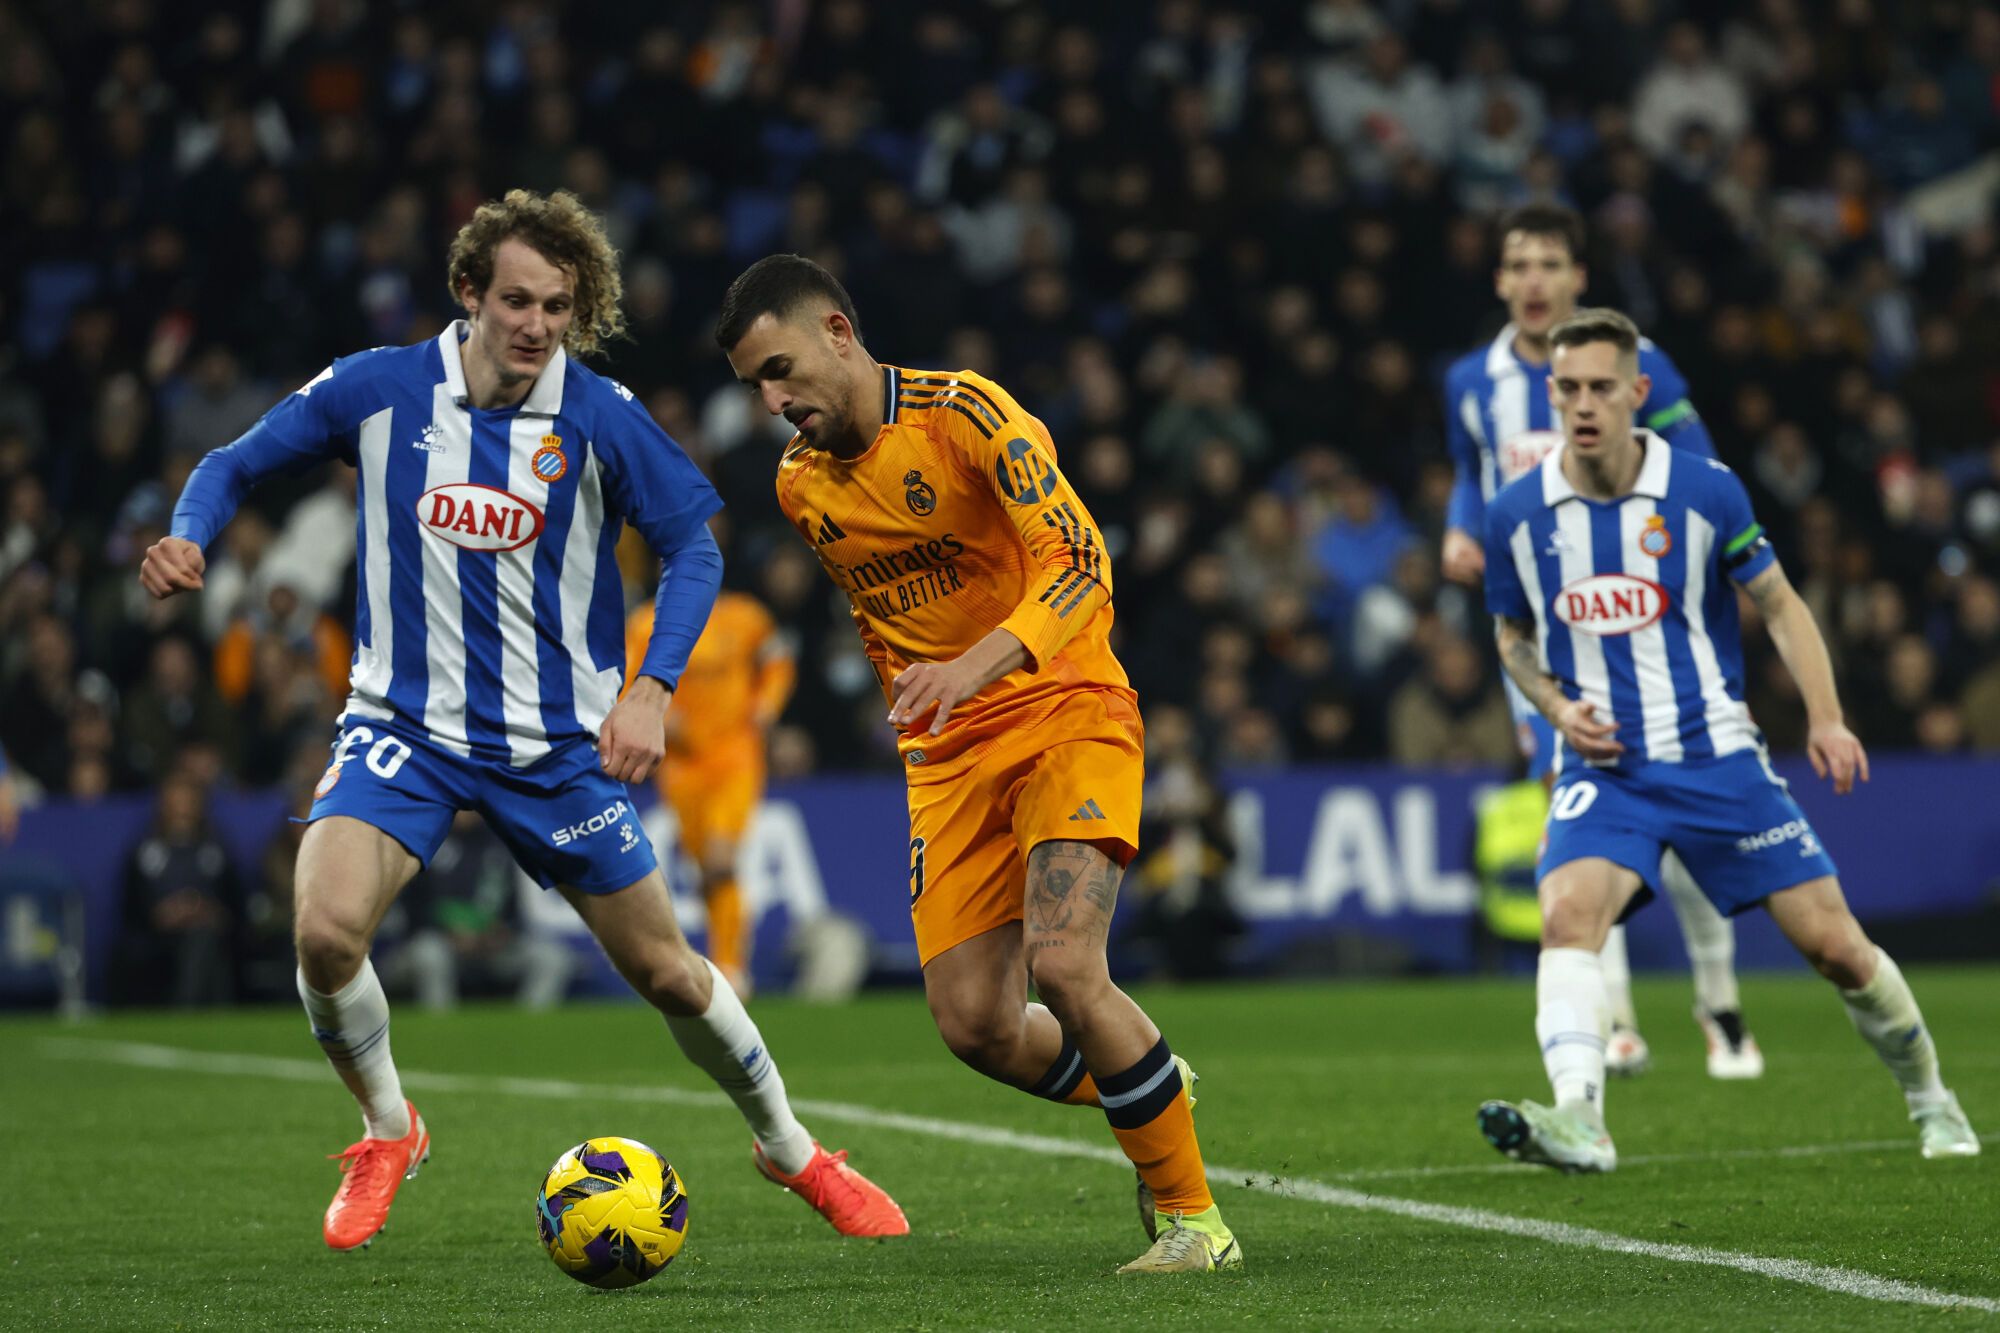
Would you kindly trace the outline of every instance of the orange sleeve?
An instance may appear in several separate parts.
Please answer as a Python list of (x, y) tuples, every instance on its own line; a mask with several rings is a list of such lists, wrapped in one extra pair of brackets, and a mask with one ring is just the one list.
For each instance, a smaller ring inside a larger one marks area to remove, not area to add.
[(1029, 650), (1029, 670), (1037, 670), (1057, 654), (1112, 596), (1111, 570), (1097, 526), (1058, 466), (1054, 444), (1045, 426), (990, 379), (962, 372), (958, 377), (966, 391), (963, 403), (934, 417), (980, 484), (988, 488), (1023, 540), (1039, 573), (1032, 574), (1028, 593), (1000, 626), (1014, 634)]
[(232, 704), (241, 703), (248, 694), (254, 678), (254, 637), (245, 621), (238, 619), (230, 624), (216, 646), (213, 665), (214, 681), (217, 692), (225, 701)]
[(754, 657), (755, 677), (752, 688), (753, 707), (757, 718), (766, 723), (774, 722), (783, 713), (796, 685), (797, 671), (794, 653), (767, 610), (760, 604), (753, 604), (756, 629)]

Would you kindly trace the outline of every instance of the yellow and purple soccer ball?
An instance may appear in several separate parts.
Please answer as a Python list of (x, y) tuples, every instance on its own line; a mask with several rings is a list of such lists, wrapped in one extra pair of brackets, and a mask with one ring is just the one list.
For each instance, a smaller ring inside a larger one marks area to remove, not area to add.
[(675, 1170), (662, 1156), (644, 1144), (626, 1137), (593, 1138), (565, 1152), (549, 1170), (536, 1197), (539, 1237), (556, 1265), (575, 1280), (600, 1288), (622, 1288), (650, 1280), (671, 1263), (684, 1244), (688, 1223), (688, 1197)]

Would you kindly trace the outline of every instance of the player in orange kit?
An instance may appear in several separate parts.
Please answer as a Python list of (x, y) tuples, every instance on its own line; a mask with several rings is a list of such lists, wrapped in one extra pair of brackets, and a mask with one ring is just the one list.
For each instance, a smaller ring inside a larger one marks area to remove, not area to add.
[[(1190, 1074), (1143, 1011), (1110, 980), (1105, 948), (1120, 877), (1137, 849), (1144, 753), (1136, 697), (1109, 646), (1112, 574), (1095, 524), (1060, 471), (1049, 431), (994, 382), (972, 373), (907, 370), (875, 362), (860, 342), (852, 299), (829, 272), (799, 255), (773, 255), (748, 268), (727, 291), (716, 335), (738, 378), (799, 432), (785, 448), (776, 483), (781, 508), (843, 590), (898, 727), (909, 795), (911, 908), (929, 1005), (942, 1037), (958, 1057), (989, 1077), (1054, 1100), (1100, 1106), (1141, 1179), (1141, 1213), (1154, 1245), (1120, 1272), (1206, 1271), (1240, 1266), (1242, 1253), (1211, 1199), (1191, 1119)], [(1031, 976), (1043, 1004), (1026, 1001)]]
[[(708, 922), (708, 954), (742, 996), (750, 994), (749, 931), (735, 868), (739, 841), (763, 794), (766, 777), (766, 734), (788, 703), (796, 678), (793, 654), (765, 607), (748, 593), (722, 591), (682, 675), (667, 730), (665, 759), (654, 776), (661, 797), (676, 813), (681, 845), (697, 861)], [(653, 603), (647, 599), (628, 616), (626, 630), (628, 680), (641, 662), (653, 630)]]

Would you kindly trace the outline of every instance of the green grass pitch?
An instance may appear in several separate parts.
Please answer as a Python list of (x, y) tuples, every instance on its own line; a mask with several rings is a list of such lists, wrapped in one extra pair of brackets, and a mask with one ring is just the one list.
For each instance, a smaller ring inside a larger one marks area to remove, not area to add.
[[(1828, 987), (1804, 975), (1747, 979), (1745, 1005), (1770, 1063), (1762, 1082), (1724, 1085), (1705, 1077), (1685, 978), (1642, 979), (1637, 997), (1656, 1059), (1653, 1073), (1612, 1086), (1608, 1109), (1623, 1161), (1617, 1174), (1593, 1179), (1504, 1166), (1473, 1127), (1479, 1101), (1546, 1092), (1532, 1037), (1532, 985), (1523, 980), (1140, 989), (1141, 1001), (1203, 1076), (1197, 1121), (1222, 1204), (1248, 1256), (1243, 1274), (1140, 1282), (1112, 1272), (1142, 1249), (1128, 1170), (1092, 1156), (1112, 1143), (1097, 1111), (1043, 1104), (982, 1080), (948, 1057), (913, 992), (828, 1009), (762, 999), (752, 1007), (811, 1128), (898, 1195), (914, 1225), (905, 1241), (843, 1242), (801, 1204), (753, 1175), (743, 1126), (678, 1054), (655, 1016), (635, 1004), (584, 1004), (542, 1016), (484, 1007), (438, 1016), (399, 1010), (393, 1047), (434, 1136), (434, 1158), (398, 1198), (389, 1231), (364, 1253), (328, 1253), (317, 1228), (358, 1119), (295, 1010), (125, 1016), (68, 1027), (21, 1015), (0, 1020), (0, 1109), (13, 1192), (0, 1217), (0, 1326), (12, 1328), (1001, 1328), (1737, 1328), (2000, 1327), (2000, 1160), (1923, 1161), (1891, 1079), (1853, 1034)], [(605, 1133), (649, 1141), (681, 1169), (693, 1199), (688, 1247), (665, 1275), (629, 1292), (596, 1293), (561, 1276), (537, 1246), (530, 1198), (544, 1170), (566, 1146)], [(1911, 969), (1952, 1083), (1981, 1132), (2000, 1131), (2000, 969)], [(1938, 1309), (1662, 1256), (1659, 1246), (1696, 1247), (1842, 1270), (1872, 1290), (1895, 1281), (1985, 1304)], [(1342, 1190), (1605, 1232), (1655, 1248), (1625, 1253), (1363, 1208)], [(1078, 1151), (977, 1143), (868, 1119), (876, 1111), (1053, 1139)], [(1277, 1177), (1329, 1187), (1271, 1187)]]

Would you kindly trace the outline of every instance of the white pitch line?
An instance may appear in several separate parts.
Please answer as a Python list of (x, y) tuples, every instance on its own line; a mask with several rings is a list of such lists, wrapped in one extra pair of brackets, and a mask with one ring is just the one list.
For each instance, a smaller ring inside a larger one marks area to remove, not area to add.
[[(1619, 1155), (1619, 1168), (1739, 1159), (1787, 1159), (1881, 1151), (1911, 1151), (1915, 1145), (1911, 1138), (1775, 1146), (1650, 1155)], [(1514, 1162), (1399, 1168), (1365, 1169), (1334, 1174), (1330, 1179), (1346, 1182), (1495, 1174), (1534, 1174), (1547, 1168)], [(1980, 1136), (1983, 1142), (2000, 1142), (2000, 1133)]]
[[(2000, 1313), (2000, 1300), (1952, 1293), (1848, 1268), (1689, 1245), (1654, 1242), (1584, 1227), (1478, 1209), (1361, 1192), (1302, 1177), (1280, 1177), (1228, 1166), (1210, 1165), (1211, 1182), (1357, 1211), (1383, 1213), (1442, 1225), (1510, 1235), (1543, 1242), (1680, 1263), (1720, 1267), (1873, 1301)], [(43, 1051), (58, 1058), (196, 1073), (249, 1075), (293, 1081), (325, 1082), (329, 1072), (325, 1062), (241, 1053), (211, 1052), (146, 1043), (51, 1038), (41, 1041)], [(1104, 1145), (815, 1099), (794, 1099), (794, 1107), (808, 1116), (988, 1146), (1127, 1166), (1124, 1154)], [(722, 1107), (729, 1101), (719, 1092), (661, 1086), (594, 1085), (565, 1080), (496, 1077), (409, 1070), (400, 1074), (406, 1087), (442, 1092), (571, 1101), (583, 1099)], [(1723, 1154), (1684, 1154), (1637, 1160), (1694, 1160), (1717, 1156), (1806, 1155), (1824, 1149), (1865, 1150), (1862, 1145), (1805, 1145), (1803, 1149), (1752, 1150)], [(1529, 1169), (1508, 1165), (1491, 1170)], [(1440, 1174), (1449, 1168), (1422, 1168)]]

